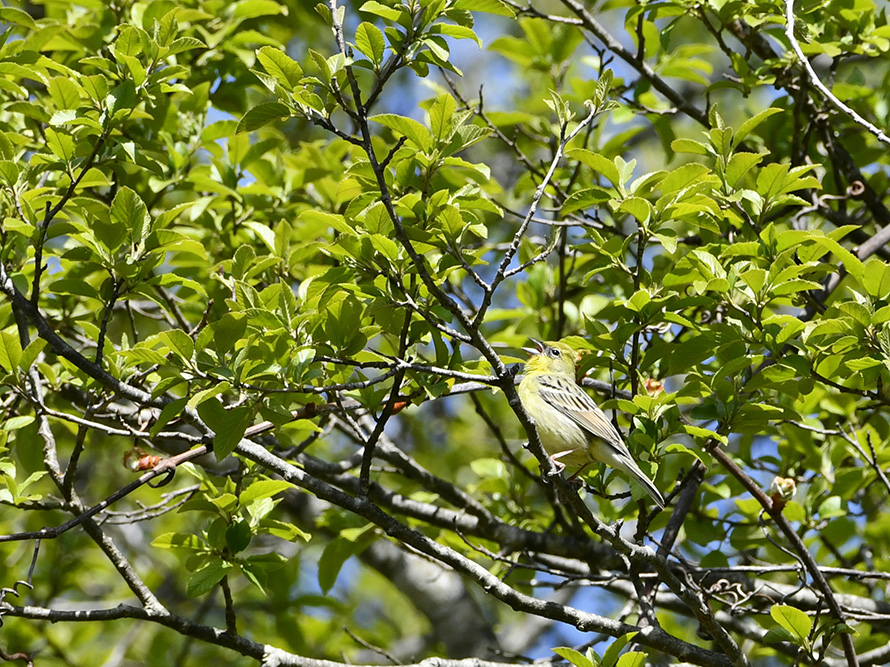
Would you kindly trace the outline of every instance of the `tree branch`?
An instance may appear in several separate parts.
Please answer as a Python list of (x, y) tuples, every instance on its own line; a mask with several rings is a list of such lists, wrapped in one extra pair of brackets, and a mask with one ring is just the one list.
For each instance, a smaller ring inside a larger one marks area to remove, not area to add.
[[(832, 614), (839, 622), (846, 622), (846, 616), (836, 600), (834, 593), (806, 546), (784, 516), (781, 508), (776, 506), (773, 502), (751, 478), (720, 448), (716, 447), (711, 450), (711, 454), (730, 472), (761, 505), (785, 536), (824, 596)], [(859, 664), (857, 658), (851, 635), (847, 633), (841, 633), (841, 639), (848, 666), (855, 667)]]
[(822, 83), (817, 74), (803, 52), (794, 34), (795, 23), (794, 6), (794, 0), (786, 0), (786, 9), (785, 13), (786, 23), (785, 34), (794, 52), (807, 74), (811, 82), (825, 97), (832, 105), (870, 133), (874, 135), (878, 140), (890, 146), (890, 138), (882, 131), (859, 115), (856, 111), (842, 102)]

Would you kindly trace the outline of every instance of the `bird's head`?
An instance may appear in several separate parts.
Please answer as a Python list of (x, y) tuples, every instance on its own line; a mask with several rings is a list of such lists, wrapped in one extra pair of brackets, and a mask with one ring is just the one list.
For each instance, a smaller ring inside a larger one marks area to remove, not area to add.
[(525, 366), (525, 372), (542, 372), (556, 374), (567, 375), (574, 378), (576, 361), (578, 356), (575, 350), (565, 343), (552, 341), (544, 342), (533, 339), (528, 339), (536, 346), (532, 348), (522, 348), (531, 355)]

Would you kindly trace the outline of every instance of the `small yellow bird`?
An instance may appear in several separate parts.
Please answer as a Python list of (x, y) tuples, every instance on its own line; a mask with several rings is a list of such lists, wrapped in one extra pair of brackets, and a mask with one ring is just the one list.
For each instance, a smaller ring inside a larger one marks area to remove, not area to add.
[(519, 386), (518, 393), (524, 409), (534, 419), (541, 444), (561, 471), (566, 465), (580, 466), (578, 472), (592, 462), (601, 462), (626, 473), (648, 493), (660, 508), (665, 508), (663, 496), (632, 458), (621, 436), (597, 405), (576, 382), (575, 368), (577, 353), (569, 345), (559, 342), (543, 342), (530, 338), (537, 348), (522, 348), (532, 355), (525, 365), (525, 374)]

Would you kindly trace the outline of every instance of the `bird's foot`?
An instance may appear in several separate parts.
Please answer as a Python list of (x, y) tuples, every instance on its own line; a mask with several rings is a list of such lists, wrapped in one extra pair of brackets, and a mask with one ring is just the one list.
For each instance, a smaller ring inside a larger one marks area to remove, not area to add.
[(547, 476), (554, 477), (560, 475), (566, 469), (566, 465), (557, 459), (559, 455), (549, 456), (550, 463), (551, 462), (556, 469), (547, 471)]

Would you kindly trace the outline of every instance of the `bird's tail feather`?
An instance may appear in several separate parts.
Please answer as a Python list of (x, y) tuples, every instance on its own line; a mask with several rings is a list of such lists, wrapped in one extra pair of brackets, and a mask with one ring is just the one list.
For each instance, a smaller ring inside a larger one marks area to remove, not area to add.
[(615, 466), (627, 473), (642, 487), (661, 509), (665, 509), (665, 502), (663, 496), (655, 485), (629, 456), (623, 456), (614, 463), (621, 464)]

